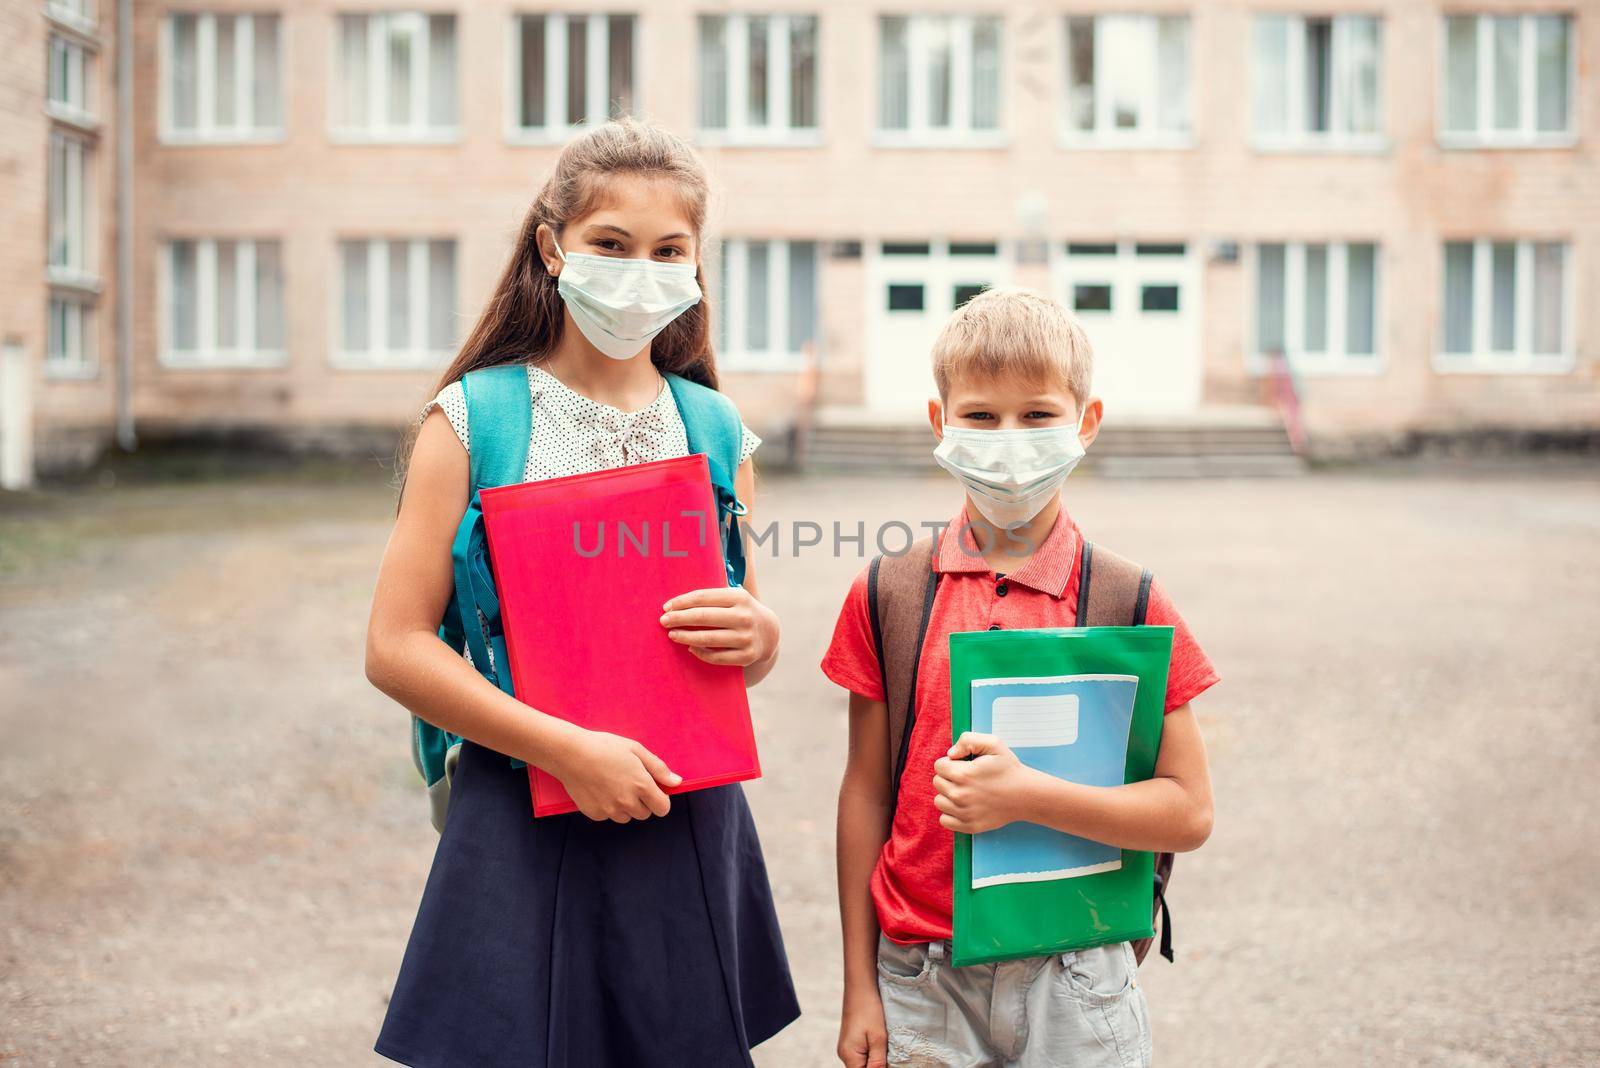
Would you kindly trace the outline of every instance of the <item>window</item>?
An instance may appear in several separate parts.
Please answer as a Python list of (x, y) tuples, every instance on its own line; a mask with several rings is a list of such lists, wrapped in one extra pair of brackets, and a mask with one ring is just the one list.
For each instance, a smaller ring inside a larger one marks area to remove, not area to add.
[(1381, 91), (1382, 39), (1380, 19), (1366, 16), (1310, 17), (1264, 14), (1255, 19), (1254, 105), (1256, 142), (1263, 147), (1292, 147), (1371, 148), (1382, 144)]
[(1444, 64), (1440, 139), (1447, 144), (1515, 146), (1570, 142), (1574, 136), (1573, 110), (1574, 70), (1572, 19), (1567, 15), (1451, 15), (1444, 19)]
[(956, 309), (960, 308), (990, 287), (981, 283), (958, 283), (953, 286), (952, 295), (952, 306)]
[(59, 22), (91, 33), (95, 31), (96, 16), (93, 0), (46, 0), (45, 10), (49, 17)]
[(1569, 245), (1559, 242), (1501, 240), (1447, 241), (1443, 251), (1441, 354), (1435, 365), (1441, 370), (1516, 371), (1569, 368), (1571, 361), (1573, 291), (1571, 287)]
[(52, 377), (90, 377), (97, 371), (97, 361), (95, 353), (94, 306), (90, 299), (74, 294), (53, 294), (48, 301), (48, 327), (44, 371)]
[(888, 15), (879, 18), (879, 80), (878, 131), (888, 143), (998, 143), (1000, 127), (1000, 19), (992, 16)]
[(1097, 284), (1076, 284), (1073, 288), (1073, 302), (1074, 310), (1080, 312), (1110, 312), (1112, 308), (1112, 287), (1108, 284)]
[(809, 16), (704, 15), (699, 18), (700, 132), (703, 139), (728, 142), (779, 142), (814, 133), (817, 126), (817, 18)]
[(580, 14), (520, 15), (515, 21), (516, 36), (513, 55), (514, 133), (526, 137), (555, 140), (563, 138), (575, 129), (631, 113), (635, 108), (635, 19), (632, 15)]
[(1256, 289), (1255, 352), (1258, 365), (1273, 354), (1284, 353), (1298, 371), (1378, 371), (1378, 247), (1371, 243), (1261, 244), (1256, 251)]
[(342, 312), (337, 346), (339, 363), (363, 367), (432, 368), (445, 360), (457, 345), (455, 242), (450, 240), (406, 239), (343, 240), (339, 244)]
[(90, 213), (91, 145), (86, 139), (58, 130), (51, 133), (49, 142), (47, 212), (47, 261), (49, 278), (53, 283), (89, 287), (97, 285), (90, 239), (91, 227)]
[(335, 100), (335, 135), (351, 140), (414, 141), (449, 139), (456, 135), (459, 119), (456, 23), (453, 15), (407, 12), (339, 16), (338, 41), (339, 88)]
[(243, 239), (181, 239), (168, 242), (165, 251), (163, 362), (172, 367), (242, 367), (280, 365), (285, 360), (285, 324), (282, 251), (278, 241)]
[(925, 308), (925, 290), (923, 285), (912, 283), (890, 283), (887, 288), (887, 310), (891, 312), (913, 311), (920, 312)]
[(1148, 284), (1141, 287), (1141, 310), (1145, 312), (1179, 312), (1179, 286), (1171, 284)]
[(171, 142), (223, 142), (268, 139), (282, 136), (284, 118), (280, 24), (278, 16), (180, 13), (167, 17), (163, 38), (162, 139)]
[(718, 342), (724, 364), (735, 369), (791, 370), (803, 364), (808, 350), (818, 339), (818, 243), (811, 241), (728, 239), (721, 246)]
[(1070, 141), (1143, 144), (1185, 141), (1192, 130), (1191, 103), (1190, 21), (1186, 16), (1098, 16), (1066, 18), (1066, 80), (1065, 137)]
[(81, 125), (90, 125), (94, 122), (92, 96), (94, 61), (94, 54), (80, 42), (52, 34), (49, 41), (48, 95), (49, 111), (53, 117)]

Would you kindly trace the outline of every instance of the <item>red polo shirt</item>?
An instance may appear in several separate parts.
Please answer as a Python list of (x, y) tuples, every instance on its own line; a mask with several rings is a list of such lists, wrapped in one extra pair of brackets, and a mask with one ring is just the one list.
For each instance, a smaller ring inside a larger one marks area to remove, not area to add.
[[(953, 833), (940, 826), (934, 802), (933, 766), (951, 743), (948, 633), (966, 631), (1075, 626), (1080, 532), (1064, 509), (1046, 540), (1021, 568), (1001, 578), (992, 572), (975, 545), (964, 509), (943, 533), (933, 565), (942, 574), (921, 655), (916, 695), (917, 712), (892, 830), (875, 867), (870, 885), (881, 929), (892, 941), (907, 944), (951, 938)], [(821, 668), (832, 681), (869, 699), (883, 701), (884, 695), (868, 611), (867, 572), (863, 570), (848, 593)], [(1165, 707), (1168, 712), (1185, 704), (1219, 680), (1213, 668), (1158, 581), (1151, 588), (1146, 622), (1175, 628)]]

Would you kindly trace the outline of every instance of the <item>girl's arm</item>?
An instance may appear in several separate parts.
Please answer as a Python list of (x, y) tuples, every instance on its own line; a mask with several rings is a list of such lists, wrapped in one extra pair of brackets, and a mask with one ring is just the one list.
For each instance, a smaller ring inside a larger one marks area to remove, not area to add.
[(976, 833), (1019, 820), (1041, 824), (1068, 833), (1121, 848), (1162, 852), (1181, 852), (1199, 848), (1209, 836), (1213, 822), (1212, 794), (1203, 739), (1191, 706), (1186, 703), (1166, 715), (1153, 779), (1114, 787), (1096, 787), (1072, 783), (1024, 766), (997, 737), (966, 733), (935, 766), (936, 804), (943, 827), (965, 833)]
[(669, 800), (658, 784), (674, 785), (678, 777), (639, 743), (601, 732), (590, 731), (535, 710), (499, 690), (436, 635), (453, 588), (452, 541), (469, 499), (468, 457), (442, 411), (435, 410), (424, 422), (415, 446), (396, 524), (380, 567), (367, 634), (365, 672), (375, 686), (428, 723), (544, 769), (559, 778), (585, 816), (619, 821), (668, 813)]
[[(775, 613), (760, 600), (755, 581), (753, 557), (747, 556), (743, 587), (722, 587), (692, 591), (673, 598), (666, 603), (661, 621), (672, 640), (688, 646), (693, 654), (708, 663), (742, 666), (747, 687), (755, 685), (769, 674), (776, 662), (779, 645), (779, 625)], [(747, 459), (736, 472), (735, 489), (738, 499), (753, 511), (755, 484), (753, 462)]]
[(838, 886), (844, 956), (844, 995), (837, 1053), (847, 1068), (876, 1068), (887, 1063), (886, 1027), (877, 985), (877, 946), (879, 927), (870, 891), (871, 876), (891, 827), (887, 709), (884, 703), (852, 693), (849, 700), (849, 745), (847, 763), (839, 793), (836, 840)]

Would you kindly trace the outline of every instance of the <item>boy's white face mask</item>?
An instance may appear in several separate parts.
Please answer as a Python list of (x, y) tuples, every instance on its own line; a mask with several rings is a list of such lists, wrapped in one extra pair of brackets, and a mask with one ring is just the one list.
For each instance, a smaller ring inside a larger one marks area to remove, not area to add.
[(1082, 415), (1077, 425), (998, 430), (974, 429), (944, 425), (942, 439), (934, 452), (935, 461), (963, 484), (971, 501), (990, 523), (1002, 528), (1029, 521), (1042, 510), (1086, 453), (1079, 437)]
[(622, 361), (634, 357), (671, 322), (702, 299), (694, 264), (665, 263), (646, 259), (626, 259), (581, 253), (565, 254), (557, 244), (556, 250), (565, 265), (558, 277), (558, 291), (583, 335), (608, 357)]

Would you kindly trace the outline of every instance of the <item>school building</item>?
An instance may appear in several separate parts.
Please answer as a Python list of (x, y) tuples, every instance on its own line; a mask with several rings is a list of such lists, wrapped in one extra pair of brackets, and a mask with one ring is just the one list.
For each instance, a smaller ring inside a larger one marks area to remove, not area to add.
[(775, 443), (808, 426), (823, 460), (929, 446), (915, 423), (930, 389), (928, 343), (949, 311), (984, 286), (1012, 282), (1053, 292), (1079, 312), (1097, 349), (1097, 383), (1113, 427), (1304, 430), (1329, 453), (1426, 434), (1595, 435), (1600, 419), (1600, 11), (1591, 0), (1061, 0), (1052, 4), (999, 0), (806, 0), (774, 7), (659, 0), (644, 5), (435, 0), (415, 9), (390, 0), (3, 0), (0, 4), (0, 472), (6, 485), (89, 460), (112, 441), (221, 434), (307, 443), (393, 443), (488, 294), (535, 187), (572, 129), (623, 111), (647, 115), (692, 137), (717, 180), (710, 262), (725, 382), (753, 425)]

